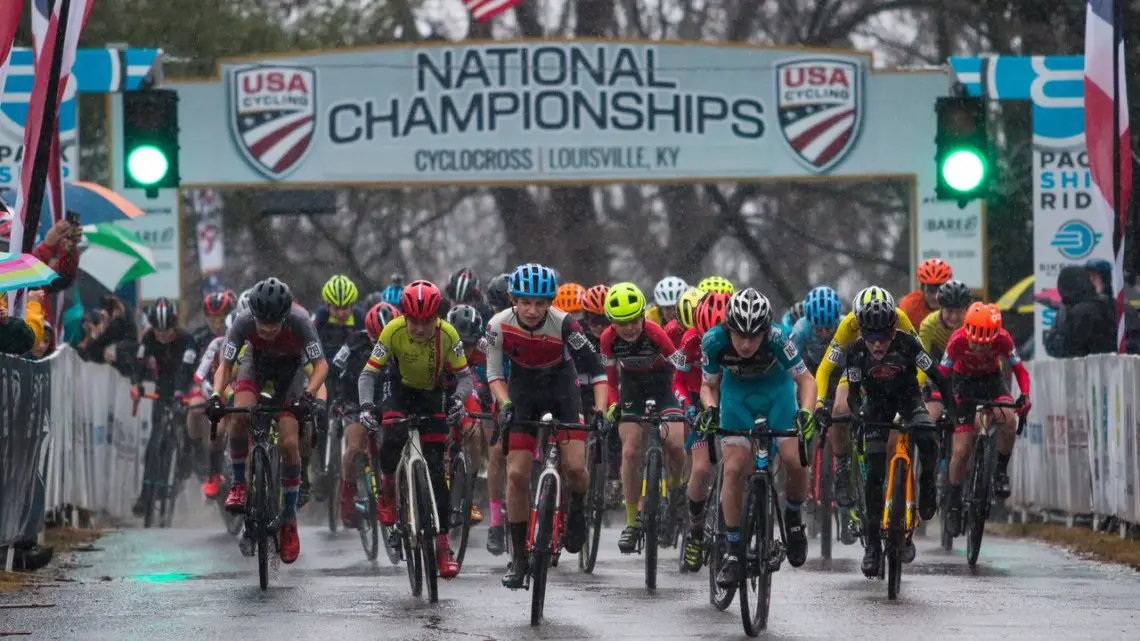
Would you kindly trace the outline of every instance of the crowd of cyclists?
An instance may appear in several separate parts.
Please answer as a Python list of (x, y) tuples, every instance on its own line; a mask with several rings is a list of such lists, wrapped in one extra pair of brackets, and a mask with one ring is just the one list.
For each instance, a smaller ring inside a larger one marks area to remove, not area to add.
[[(311, 313), (300, 305), (285, 282), (268, 277), (242, 293), (214, 292), (204, 300), (206, 325), (191, 334), (181, 329), (175, 303), (161, 298), (150, 307), (131, 395), (140, 397), (143, 374), (154, 369), (158, 396), (187, 404), (186, 441), (201, 461), (203, 493), (237, 514), (245, 510), (249, 415), (225, 413), (225, 407), (253, 407), (266, 391), (282, 409), (277, 419), (284, 509), (278, 530), (280, 559), (292, 564), (301, 550), (295, 515), (314, 493), (311, 475), (325, 472), (312, 455), (314, 440), (326, 439), (329, 403), (346, 408), (339, 496), (318, 496), (323, 501), (338, 501), (344, 527), (361, 527), (354, 467), (359, 456), (376, 456), (381, 474), (377, 519), (389, 527), (397, 521), (395, 469), (405, 442), (388, 425), (407, 415), (428, 415), (433, 420), (420, 433), (441, 523), (447, 522), (446, 444), (451, 437), (470, 442), (485, 469), (489, 526), (487, 549), (496, 556), (511, 550), (502, 585), (519, 589), (528, 572), (527, 541), (537, 420), (549, 413), (558, 422), (580, 423), (606, 435), (625, 517), (617, 548), (632, 554), (640, 544), (644, 426), (626, 417), (643, 415), (651, 399), (662, 419), (668, 493), (667, 514), (690, 527), (682, 557), (686, 570), (697, 571), (706, 557), (704, 519), (714, 468), (705, 450), (719, 449), (720, 505), (728, 545), (716, 582), (729, 586), (741, 564), (741, 502), (754, 457), (750, 428), (762, 416), (774, 430), (795, 430), (799, 438), (778, 439), (788, 563), (800, 568), (809, 556), (804, 504), (809, 498), (809, 468), (801, 464), (799, 442), (827, 438), (835, 457), (835, 501), (841, 510), (853, 507), (861, 483), (867, 514), (882, 513), (888, 448), (894, 429), (861, 425), (948, 426), (954, 437), (941, 440), (934, 429), (914, 432), (920, 463), (918, 506), (922, 520), (931, 521), (939, 507), (934, 474), (947, 443), (950, 533), (961, 527), (963, 489), (979, 400), (1014, 403), (1002, 367), (1013, 371), (1020, 394), (1013, 409), (990, 410), (1000, 427), (993, 487), (998, 499), (1010, 495), (1008, 466), (1015, 438), (1015, 415), (1028, 412), (1030, 382), (997, 307), (977, 300), (942, 259), (930, 259), (918, 266), (919, 288), (899, 301), (878, 285), (860, 290), (848, 307), (831, 287), (818, 286), (780, 316), (763, 293), (712, 275), (693, 286), (674, 275), (659, 280), (648, 297), (634, 282), (586, 285), (563, 281), (552, 267), (528, 263), (483, 282), (468, 267), (451, 274), (443, 288), (425, 280), (394, 284), (363, 297), (349, 277), (334, 275), (321, 290), (322, 305)], [(568, 488), (563, 549), (576, 554), (585, 542), (586, 430), (560, 432), (562, 473)], [(883, 554), (878, 523), (869, 517), (859, 533), (865, 548), (861, 572), (878, 577)], [(460, 572), (445, 528), (436, 541), (438, 576), (451, 579)], [(865, 477), (851, 474), (854, 445), (865, 453)], [(506, 435), (504, 447), (485, 447), (497, 435)], [(471, 506), (472, 521), (484, 520), (481, 506)], [(208, 439), (210, 422), (219, 426), (217, 439)], [(153, 490), (145, 480), (138, 504)], [(472, 419), (480, 411), (495, 420)]]

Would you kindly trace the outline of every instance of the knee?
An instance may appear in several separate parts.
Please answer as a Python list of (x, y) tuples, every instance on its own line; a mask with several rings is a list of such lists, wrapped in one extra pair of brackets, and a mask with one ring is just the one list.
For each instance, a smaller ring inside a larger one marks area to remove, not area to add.
[(530, 472), (529, 465), (509, 465), (507, 471), (507, 480), (512, 489), (522, 492), (526, 492)]
[(623, 461), (622, 463), (637, 464), (640, 453), (640, 448), (636, 438), (629, 438), (627, 439), (623, 439), (621, 452)]
[(966, 437), (961, 438), (955, 438), (953, 444), (953, 458), (964, 458), (968, 456), (970, 451), (971, 445), (970, 439)]

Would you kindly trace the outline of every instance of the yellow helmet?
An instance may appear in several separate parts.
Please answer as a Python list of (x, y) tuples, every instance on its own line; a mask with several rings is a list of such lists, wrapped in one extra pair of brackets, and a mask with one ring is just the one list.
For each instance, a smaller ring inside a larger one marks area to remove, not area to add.
[(731, 295), (735, 293), (735, 288), (731, 282), (724, 278), (719, 276), (712, 276), (704, 279), (697, 285), (697, 288), (707, 293), (718, 293)]
[(892, 307), (897, 306), (893, 297), (886, 289), (876, 286), (870, 286), (860, 291), (856, 296), (853, 302), (853, 310), (857, 314), (866, 305), (875, 300), (880, 300), (885, 302)]
[(678, 318), (680, 325), (687, 329), (695, 326), (695, 317), (697, 307), (708, 293), (698, 288), (690, 288), (681, 296), (678, 305)]
[(321, 292), (322, 298), (327, 305), (341, 307), (347, 307), (353, 305), (358, 298), (358, 291), (356, 285), (346, 276), (338, 274), (331, 277), (324, 285)]
[(610, 321), (622, 323), (633, 321), (643, 316), (645, 312), (647, 303), (644, 294), (635, 284), (628, 282), (616, 283), (609, 289), (605, 302), (605, 310), (606, 316)]

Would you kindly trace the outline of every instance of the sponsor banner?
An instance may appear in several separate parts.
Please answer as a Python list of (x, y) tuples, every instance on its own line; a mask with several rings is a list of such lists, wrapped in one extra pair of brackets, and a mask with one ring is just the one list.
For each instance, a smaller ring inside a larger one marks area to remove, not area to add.
[(205, 277), (224, 269), (224, 237), (222, 217), (222, 196), (217, 190), (208, 189), (191, 191), (189, 201), (198, 220), (196, 227), (198, 254), (201, 273)]
[(177, 190), (160, 190), (158, 198), (148, 199), (142, 190), (119, 190), (121, 195), (141, 208), (147, 215), (118, 223), (125, 229), (137, 235), (138, 239), (152, 251), (157, 272), (140, 278), (140, 299), (153, 300), (160, 297), (180, 299), (181, 270), (180, 253), (180, 227), (177, 206)]
[[(42, 528), (42, 515), (27, 514), (26, 505), (32, 496), (42, 446), (51, 424), (51, 406), (49, 402), (52, 387), (51, 366), (49, 361), (33, 361), (17, 357), (0, 355), (0, 546), (10, 543), (22, 537), (28, 525), (34, 525), (37, 532)], [(29, 523), (29, 519), (39, 518), (40, 524)]]
[(943, 70), (898, 74), (872, 72), (869, 54), (720, 46), (708, 43), (575, 42), (537, 41), (403, 46), (267, 56), (258, 61), (222, 64), (217, 82), (171, 83), (179, 92), (181, 173), (184, 186), (273, 185), (305, 187), (341, 184), (414, 185), (657, 182), (887, 177), (915, 181), (915, 235), (919, 255), (944, 255), (969, 286), (985, 288), (979, 203), (960, 211), (955, 203), (934, 202), (934, 98), (946, 94), (947, 79)]

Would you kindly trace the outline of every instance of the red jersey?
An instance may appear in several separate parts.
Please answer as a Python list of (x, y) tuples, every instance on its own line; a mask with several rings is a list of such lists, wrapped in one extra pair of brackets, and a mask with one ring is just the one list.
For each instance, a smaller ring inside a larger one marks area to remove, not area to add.
[(663, 329), (657, 324), (649, 320), (645, 320), (641, 334), (632, 342), (625, 341), (619, 337), (615, 328), (611, 326), (604, 331), (600, 339), (600, 349), (609, 387), (609, 400), (611, 404), (618, 402), (618, 365), (625, 372), (664, 372), (671, 365), (679, 369), (687, 367), (683, 356)]
[(993, 342), (986, 349), (978, 350), (972, 349), (965, 328), (959, 328), (953, 332), (948, 340), (940, 366), (940, 373), (949, 379), (954, 374), (970, 377), (980, 377), (1000, 372), (1001, 360), (1006, 359), (1015, 375), (1020, 389), (1023, 394), (1029, 395), (1029, 375), (1018, 355), (1011, 335), (1005, 329), (1001, 329)]
[(683, 335), (679, 342), (679, 350), (685, 358), (688, 369), (675, 369), (673, 380), (673, 388), (674, 394), (684, 410), (692, 403), (692, 397), (699, 394), (702, 381), (702, 371), (700, 365), (702, 360), (701, 337), (696, 328), (690, 328)]
[(668, 322), (664, 328), (665, 333), (669, 336), (674, 345), (680, 347), (683, 338), (686, 333), (686, 329), (675, 319)]

